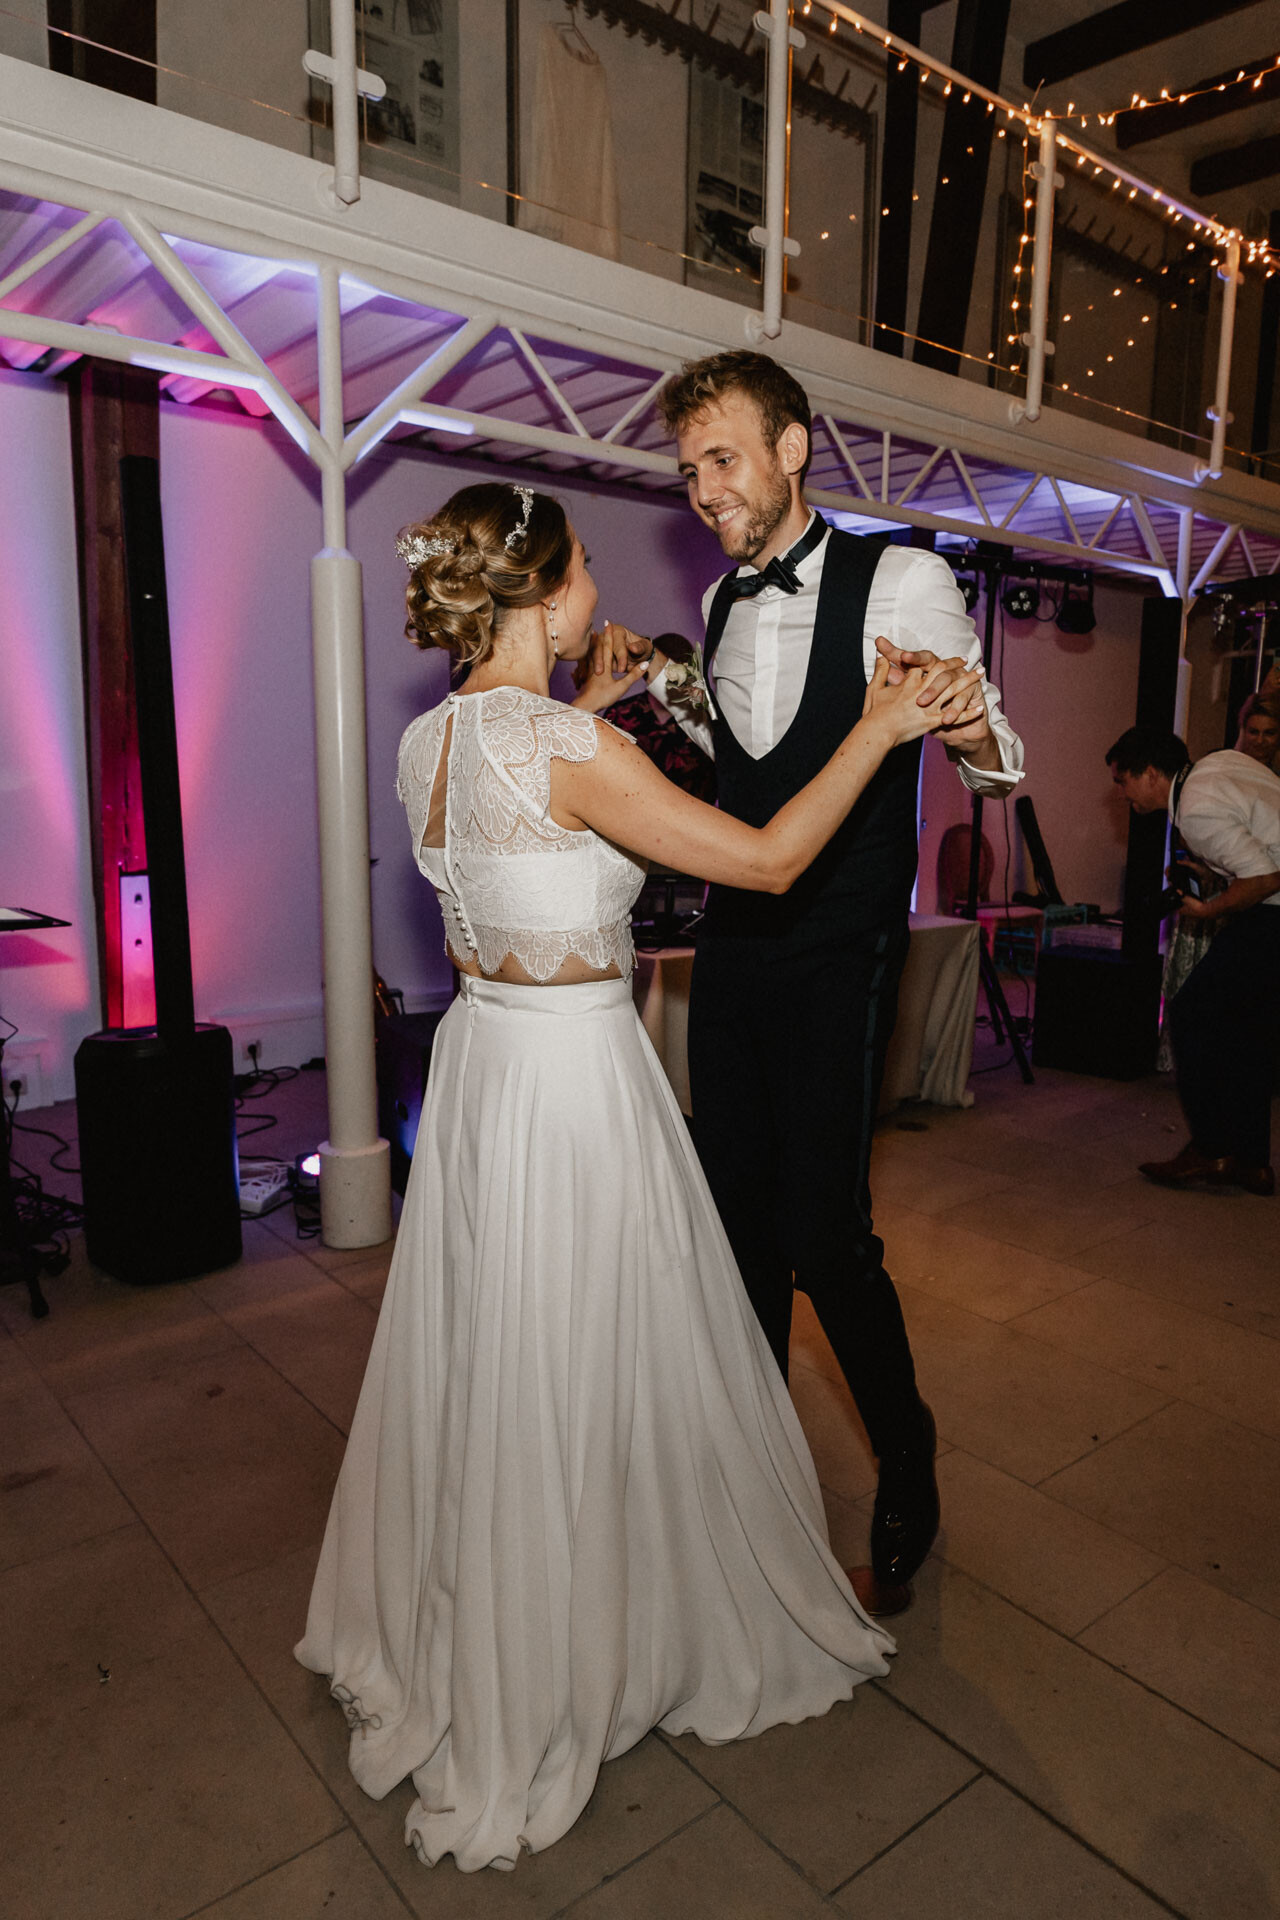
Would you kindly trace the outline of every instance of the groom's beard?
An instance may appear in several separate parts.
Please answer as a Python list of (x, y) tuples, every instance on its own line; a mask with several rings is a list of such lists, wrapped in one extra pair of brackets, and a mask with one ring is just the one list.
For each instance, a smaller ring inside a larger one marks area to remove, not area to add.
[(766, 494), (750, 501), (741, 501), (743, 511), (723, 529), (715, 528), (724, 554), (739, 564), (752, 560), (767, 544), (789, 513), (791, 505), (791, 490), (786, 476), (778, 471)]

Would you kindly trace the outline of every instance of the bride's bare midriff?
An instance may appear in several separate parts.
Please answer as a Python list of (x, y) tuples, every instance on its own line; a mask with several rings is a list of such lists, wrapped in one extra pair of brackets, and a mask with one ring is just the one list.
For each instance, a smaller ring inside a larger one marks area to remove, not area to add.
[(513, 956), (508, 955), (496, 972), (484, 973), (474, 959), (458, 969), (459, 973), (471, 978), (532, 987), (550, 987), (617, 980), (622, 977), (616, 964), (602, 970), (593, 967), (576, 955), (569, 955), (556, 974), (545, 980), (533, 978)]

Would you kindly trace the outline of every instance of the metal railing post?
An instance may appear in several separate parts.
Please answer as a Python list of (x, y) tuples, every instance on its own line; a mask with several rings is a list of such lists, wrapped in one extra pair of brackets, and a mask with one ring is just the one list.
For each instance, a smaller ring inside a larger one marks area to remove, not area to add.
[(791, 0), (770, 0), (769, 11), (754, 14), (754, 26), (768, 41), (766, 81), (766, 124), (764, 225), (751, 228), (748, 239), (762, 250), (762, 311), (746, 315), (747, 336), (754, 341), (776, 338), (781, 333), (785, 259), (799, 256), (800, 246), (786, 235), (788, 125), (790, 112), (791, 50), (804, 48), (804, 36), (791, 27)]
[(1028, 351), (1026, 400), (1010, 402), (1010, 416), (1014, 424), (1037, 421), (1041, 414), (1046, 359), (1054, 353), (1054, 343), (1047, 338), (1055, 194), (1064, 181), (1056, 169), (1056, 130), (1054, 121), (1047, 116), (1041, 121), (1038, 159), (1029, 169), (1036, 182), (1035, 224), (1031, 273), (1030, 330), (1019, 337)]
[(1216, 383), (1214, 402), (1206, 414), (1213, 427), (1208, 464), (1195, 467), (1196, 481), (1221, 478), (1224, 466), (1226, 431), (1233, 418), (1228, 406), (1237, 291), (1241, 278), (1239, 270), (1241, 247), (1239, 238), (1233, 235), (1227, 243), (1225, 261), (1219, 268), (1219, 276), (1224, 283)]
[(357, 67), (355, 0), (329, 0), (331, 55), (308, 50), (301, 63), (309, 76), (330, 85), (334, 150), (333, 190), (336, 200), (347, 207), (359, 201), (360, 195), (358, 102), (360, 95), (375, 101), (385, 97), (386, 89), (384, 80)]

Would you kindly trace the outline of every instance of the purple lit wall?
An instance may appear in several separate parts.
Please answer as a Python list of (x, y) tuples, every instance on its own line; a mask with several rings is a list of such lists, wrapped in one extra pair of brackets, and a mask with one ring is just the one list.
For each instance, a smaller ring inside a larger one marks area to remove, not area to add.
[(71, 1058), (81, 1036), (98, 1025), (97, 962), (89, 843), (76, 553), (68, 407), (65, 389), (32, 376), (0, 372), (0, 699), (0, 901), (42, 911), (71, 922), (70, 928), (0, 935), (0, 1014), (19, 1028), (6, 1051), (6, 1068), (21, 1067), (31, 1086), (32, 1104), (71, 1094)]

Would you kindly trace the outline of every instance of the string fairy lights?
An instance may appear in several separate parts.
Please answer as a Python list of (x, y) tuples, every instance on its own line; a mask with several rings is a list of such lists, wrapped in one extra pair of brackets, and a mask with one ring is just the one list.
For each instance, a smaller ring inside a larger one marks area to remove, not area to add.
[(914, 64), (923, 83), (931, 76), (943, 81), (941, 92), (949, 98), (954, 88), (962, 89), (961, 105), (979, 101), (988, 117), (1000, 112), (1006, 123), (994, 130), (1002, 138), (1010, 123), (1020, 122), (1027, 135), (1038, 134), (1046, 118), (1054, 122), (1057, 142), (1078, 168), (1092, 167), (1092, 177), (1110, 176), (1110, 191), (1153, 209), (1173, 227), (1186, 220), (1224, 249), (1234, 242), (1240, 245), (1241, 267), (1262, 266), (1268, 277), (1280, 267), (1280, 257), (1272, 253), (1265, 239), (1249, 239), (1240, 231), (1176, 200), (1170, 193), (1126, 169), (1119, 162), (1088, 147), (1079, 136), (1092, 123), (1102, 129), (1112, 125), (1118, 113), (1176, 104), (1247, 81), (1253, 89), (1260, 88), (1269, 73), (1280, 72), (1280, 55), (1239, 70), (1235, 79), (1177, 93), (1166, 87), (1152, 97), (1135, 93), (1128, 105), (1100, 112), (1083, 109), (1069, 100), (1065, 112), (1053, 114), (1031, 104), (1017, 105), (860, 14), (843, 0), (804, 0), (801, 15), (827, 14), (827, 33), (834, 34), (840, 25), (869, 38), (896, 57), (899, 73)]
[[(1247, 91), (1259, 91), (1270, 74), (1280, 73), (1280, 52), (1261, 61), (1254, 61), (1238, 69), (1233, 78), (1216, 80), (1201, 85), (1178, 90), (1163, 87), (1149, 98), (1138, 92), (1133, 92), (1127, 103), (1100, 111), (1093, 110), (1080, 116), (1082, 127), (1092, 120), (1099, 126), (1111, 127), (1119, 115), (1139, 114), (1148, 110), (1179, 106), (1215, 94), (1222, 94), (1237, 86), (1245, 87)], [(1065, 110), (1066, 118), (1071, 119), (1077, 116), (1077, 103), (1069, 101)]]

